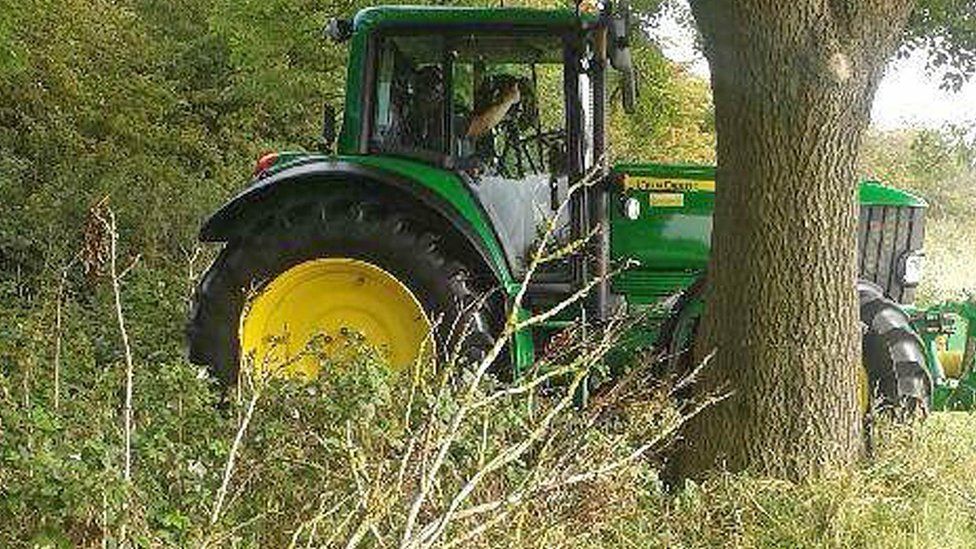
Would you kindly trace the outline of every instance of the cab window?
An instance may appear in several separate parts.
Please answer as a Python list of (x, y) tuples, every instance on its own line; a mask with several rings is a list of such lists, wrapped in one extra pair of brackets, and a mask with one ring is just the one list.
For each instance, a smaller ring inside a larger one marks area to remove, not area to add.
[(378, 40), (369, 141), (371, 150), (432, 160), (449, 158), (453, 168), (514, 179), (563, 170), (566, 142), (566, 125), (563, 70), (564, 58), (563, 37), (549, 34), (463, 33), (423, 34), (383, 36)]
[(371, 148), (380, 151), (422, 157), (443, 155), (446, 150), (445, 112), (446, 104), (445, 98), (444, 57), (443, 38), (434, 36), (399, 36), (381, 38), (376, 69), (373, 121), (370, 137)]

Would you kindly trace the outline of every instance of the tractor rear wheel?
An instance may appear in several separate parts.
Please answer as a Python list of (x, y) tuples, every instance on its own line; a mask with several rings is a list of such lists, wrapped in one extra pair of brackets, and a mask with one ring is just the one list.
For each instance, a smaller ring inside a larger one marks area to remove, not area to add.
[[(902, 417), (927, 414), (932, 390), (932, 382), (926, 366), (923, 342), (911, 327), (909, 318), (897, 304), (885, 297), (881, 288), (869, 282), (859, 281), (857, 285), (862, 327), (862, 370), (857, 373), (860, 385), (859, 400), (865, 415), (878, 411), (891, 411)], [(697, 280), (678, 297), (670, 315), (662, 327), (658, 347), (665, 350), (665, 367), (670, 375), (685, 376), (694, 369), (692, 345), (697, 334), (704, 303), (705, 277)]]
[(339, 361), (354, 343), (370, 346), (390, 368), (403, 368), (436, 355), (442, 360), (456, 356), (459, 362), (480, 360), (495, 339), (498, 302), (485, 292), (489, 281), (450, 252), (456, 248), (434, 236), (427, 223), (402, 207), (366, 199), (364, 194), (350, 191), (338, 197), (295, 205), (279, 212), (246, 235), (228, 242), (202, 279), (196, 291), (188, 333), (191, 361), (207, 366), (226, 386), (237, 383), (240, 362), (250, 362), (255, 369), (287, 377), (311, 377), (317, 375), (323, 359)]

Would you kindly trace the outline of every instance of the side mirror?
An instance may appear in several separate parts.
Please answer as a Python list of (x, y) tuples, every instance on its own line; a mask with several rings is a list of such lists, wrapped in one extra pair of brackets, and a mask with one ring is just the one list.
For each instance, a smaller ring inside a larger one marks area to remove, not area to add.
[(621, 74), (622, 82), (622, 101), (625, 112), (629, 114), (635, 112), (636, 100), (636, 76), (629, 44), (630, 20), (628, 3), (620, 2), (617, 10), (611, 17), (609, 28), (611, 46), (609, 55), (611, 64)]
[(346, 41), (352, 36), (353, 30), (352, 20), (335, 18), (328, 21), (324, 30), (325, 37), (337, 43), (341, 43)]
[(321, 138), (319, 144), (319, 148), (322, 153), (331, 153), (337, 136), (336, 119), (336, 113), (334, 108), (326, 102), (323, 106), (323, 121)]

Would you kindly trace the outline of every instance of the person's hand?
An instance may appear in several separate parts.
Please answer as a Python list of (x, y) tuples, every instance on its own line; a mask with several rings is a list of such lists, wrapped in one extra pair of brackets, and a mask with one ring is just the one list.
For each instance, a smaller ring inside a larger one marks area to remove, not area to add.
[(487, 133), (503, 120), (513, 105), (521, 101), (521, 97), (518, 82), (513, 80), (505, 89), (499, 101), (475, 116), (469, 125), (466, 137), (479, 137)]
[(518, 82), (513, 81), (505, 91), (501, 103), (506, 104), (510, 107), (510, 106), (520, 102), (521, 98), (520, 90)]

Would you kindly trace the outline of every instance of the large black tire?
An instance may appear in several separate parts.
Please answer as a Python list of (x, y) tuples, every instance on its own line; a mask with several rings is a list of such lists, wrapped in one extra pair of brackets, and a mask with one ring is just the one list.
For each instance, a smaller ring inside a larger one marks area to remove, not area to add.
[(898, 304), (885, 297), (882, 289), (875, 284), (865, 281), (859, 281), (857, 287), (860, 305), (860, 317), (862, 325), (862, 351), (863, 363), (868, 372), (869, 392), (873, 410), (884, 409), (912, 415), (927, 413), (932, 392), (932, 380), (927, 367), (923, 342), (910, 324), (910, 319)]
[[(910, 320), (898, 304), (885, 297), (881, 288), (867, 281), (858, 281), (857, 288), (859, 297), (862, 328), (862, 363), (867, 371), (867, 381), (872, 411), (888, 410), (915, 415), (927, 413), (932, 391), (932, 381), (926, 365), (923, 343), (910, 324)], [(695, 306), (702, 302), (706, 279), (702, 277), (676, 297), (671, 313), (663, 324), (657, 346), (665, 352), (664, 364), (668, 373), (680, 377), (693, 369), (692, 344), (697, 334), (699, 322)]]
[(435, 229), (422, 212), (411, 212), (410, 208), (368, 198), (365, 192), (350, 189), (321, 199), (294, 204), (275, 212), (247, 233), (227, 243), (201, 280), (196, 290), (187, 330), (190, 362), (209, 367), (213, 375), (229, 387), (237, 382), (239, 358), (239, 323), (248, 290), (259, 288), (293, 266), (310, 259), (342, 257), (366, 261), (392, 274), (412, 291), (434, 325), (435, 344), (442, 361), (459, 348), (458, 362), (481, 360), (499, 330), (500, 300), (487, 291), (491, 286), (491, 276), (458, 258), (458, 244), (435, 236)]

